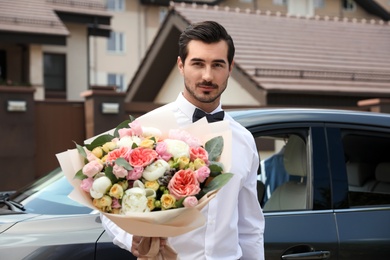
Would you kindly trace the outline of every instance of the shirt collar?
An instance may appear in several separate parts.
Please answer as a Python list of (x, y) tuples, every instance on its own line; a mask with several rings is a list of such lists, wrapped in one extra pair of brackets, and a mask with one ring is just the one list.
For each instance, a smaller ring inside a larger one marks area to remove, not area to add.
[[(196, 106), (195, 106), (186, 99), (182, 93), (183, 92), (180, 92), (176, 100), (176, 102), (178, 105), (178, 107), (187, 117), (192, 119), (192, 116), (195, 110)], [(216, 109), (211, 112), (211, 114), (221, 111), (222, 111), (222, 109), (221, 102)]]

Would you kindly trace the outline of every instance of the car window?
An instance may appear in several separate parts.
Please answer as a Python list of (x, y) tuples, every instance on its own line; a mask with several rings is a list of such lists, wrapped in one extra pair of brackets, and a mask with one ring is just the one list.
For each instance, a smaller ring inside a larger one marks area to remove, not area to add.
[(389, 154), (390, 142), (390, 134), (381, 132), (341, 129), (343, 147), (345, 156), (347, 176), (348, 176), (348, 198), (350, 207), (357, 207), (373, 205), (381, 205), (390, 204), (390, 158)]
[(265, 212), (268, 211), (303, 210), (308, 208), (308, 183), (307, 179), (310, 172), (307, 161), (308, 156), (307, 147), (308, 129), (301, 128), (292, 130), (282, 130), (269, 132), (259, 133), (255, 135), (255, 140), (258, 148), (260, 159), (260, 167), (258, 181), (263, 184), (258, 186), (258, 193), (259, 201)]
[(17, 201), (23, 205), (25, 209), (25, 212), (39, 214), (49, 214), (53, 215), (66, 214), (87, 214), (93, 211), (89, 208), (84, 206), (70, 199), (68, 196), (71, 192), (73, 188), (62, 173), (62, 172), (58, 170), (49, 175), (48, 178), (44, 178), (43, 181), (38, 181), (36, 184), (32, 185), (24, 190), (13, 199)]

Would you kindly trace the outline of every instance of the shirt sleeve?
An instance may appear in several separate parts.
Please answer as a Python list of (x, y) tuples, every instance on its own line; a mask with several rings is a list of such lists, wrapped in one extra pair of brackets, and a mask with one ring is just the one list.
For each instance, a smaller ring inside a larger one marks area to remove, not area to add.
[(131, 251), (132, 241), (132, 235), (128, 233), (119, 227), (113, 222), (108, 218), (102, 214), (100, 214), (100, 217), (102, 221), (102, 225), (109, 237), (112, 239), (113, 243), (121, 248), (126, 250)]
[(242, 260), (264, 259), (264, 224), (265, 226), (264, 216), (257, 197), (257, 173), (259, 165), (259, 159), (256, 147), (255, 150), (252, 161), (251, 170), (247, 177), (239, 194), (238, 203), (239, 219), (238, 223), (239, 241), (242, 251)]

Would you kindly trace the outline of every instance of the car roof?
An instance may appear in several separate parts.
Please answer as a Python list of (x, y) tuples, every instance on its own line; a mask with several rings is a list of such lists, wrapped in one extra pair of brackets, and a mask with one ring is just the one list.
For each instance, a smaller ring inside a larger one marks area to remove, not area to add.
[(236, 120), (244, 126), (247, 127), (258, 125), (262, 125), (280, 123), (312, 122), (343, 123), (357, 124), (373, 126), (390, 127), (390, 114), (383, 113), (367, 112), (347, 110), (327, 109), (317, 109), (295, 108), (265, 108), (263, 109), (237, 110), (228, 110), (228, 113)]

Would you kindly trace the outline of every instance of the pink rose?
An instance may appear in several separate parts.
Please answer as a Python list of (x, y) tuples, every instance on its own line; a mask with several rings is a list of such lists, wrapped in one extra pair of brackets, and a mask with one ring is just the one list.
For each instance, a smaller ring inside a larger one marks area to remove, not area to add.
[(86, 178), (84, 179), (83, 179), (80, 185), (80, 188), (86, 192), (88, 192), (89, 193), (93, 183), (93, 178)]
[(208, 163), (208, 153), (204, 148), (200, 147), (191, 147), (190, 150), (190, 157), (191, 161), (193, 161), (198, 158), (203, 160), (207, 165)]
[(121, 208), (121, 205), (118, 199), (114, 198), (112, 198), (112, 202), (111, 207), (114, 208)]
[(123, 167), (116, 164), (115, 164), (113, 168), (113, 173), (118, 179), (120, 178), (124, 178), (128, 175), (128, 171)]
[(96, 157), (92, 152), (88, 151), (87, 152), (87, 159), (90, 163), (90, 161), (98, 160), (99, 158)]
[(143, 173), (144, 168), (142, 167), (134, 167), (133, 170), (130, 170), (127, 176), (127, 180), (137, 180), (141, 178)]
[(207, 178), (209, 177), (210, 173), (210, 169), (206, 166), (202, 166), (202, 167), (195, 171), (195, 176), (196, 174), (197, 180), (201, 183), (203, 183), (206, 179)]
[(155, 149), (158, 154), (160, 158), (166, 161), (170, 161), (169, 160), (172, 156), (171, 154), (167, 152), (167, 144), (164, 142), (158, 142)]
[(101, 171), (103, 169), (103, 165), (98, 160), (94, 160), (92, 161), (91, 161), (85, 165), (84, 166), (82, 169), (83, 174), (91, 178)]
[(156, 151), (152, 149), (140, 147), (133, 149), (128, 160), (131, 166), (136, 167), (144, 167), (148, 165), (154, 161), (157, 157), (158, 155)]
[(180, 129), (171, 129), (169, 132), (169, 134), (168, 138), (171, 139), (180, 140), (185, 142), (191, 147), (199, 147), (201, 144), (200, 140), (197, 138), (193, 136), (188, 132), (184, 130)]
[(184, 197), (198, 194), (200, 190), (199, 183), (196, 177), (195, 172), (189, 169), (185, 169), (187, 170), (181, 170), (175, 173), (168, 185), (168, 188), (170, 192), (176, 199), (180, 199)]
[(189, 196), (185, 198), (183, 202), (183, 206), (189, 208), (195, 207), (198, 203), (198, 199), (194, 196)]
[(106, 158), (106, 162), (111, 163), (115, 161), (115, 160), (119, 158), (123, 158), (127, 160), (128, 160), (130, 149), (129, 147), (121, 147), (118, 149), (116, 149), (108, 153)]
[(143, 133), (142, 127), (140, 123), (136, 120), (130, 123), (129, 124), (130, 128), (133, 129), (134, 133), (134, 135), (141, 136)]

